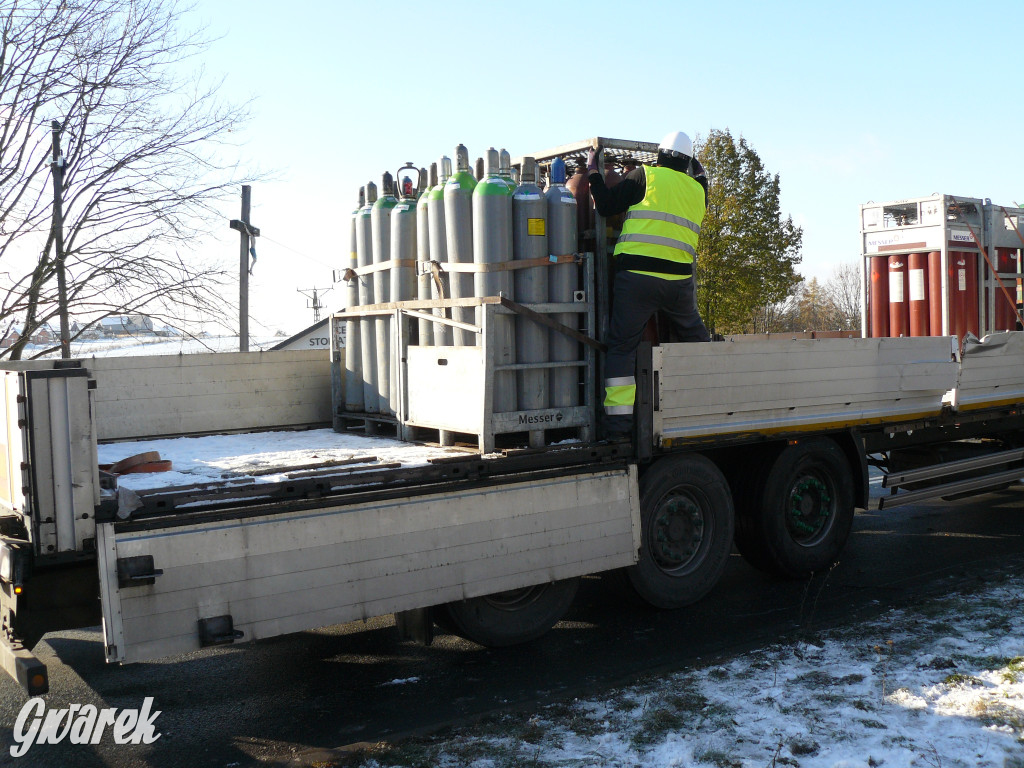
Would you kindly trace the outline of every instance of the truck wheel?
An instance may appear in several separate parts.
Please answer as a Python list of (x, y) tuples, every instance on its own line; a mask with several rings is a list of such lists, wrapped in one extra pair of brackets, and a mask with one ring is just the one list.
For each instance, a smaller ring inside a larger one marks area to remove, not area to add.
[(835, 442), (826, 438), (816, 438), (788, 446), (772, 464), (750, 504), (739, 512), (741, 518), (737, 523), (737, 548), (751, 564), (762, 570), (789, 578), (805, 578), (834, 564), (849, 535), (854, 515), (852, 477), (843, 453)]
[(483, 646), (500, 647), (524, 643), (542, 636), (562, 618), (569, 608), (578, 589), (579, 578), (573, 578), (550, 583), (449, 603), (438, 612), (448, 614), (438, 623), (444, 628), (450, 628), (458, 635)]
[(642, 538), (638, 564), (627, 569), (626, 573), (635, 591), (649, 605), (659, 608), (673, 609), (694, 603), (708, 593), (718, 581), (730, 555), (734, 527), (732, 498), (725, 477), (710, 460), (700, 455), (661, 458), (640, 479), (641, 530)]

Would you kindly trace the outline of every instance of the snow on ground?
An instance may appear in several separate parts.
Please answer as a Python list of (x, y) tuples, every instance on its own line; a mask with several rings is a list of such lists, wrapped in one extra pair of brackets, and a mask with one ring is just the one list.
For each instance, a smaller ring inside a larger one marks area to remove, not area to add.
[(293, 468), (363, 457), (376, 457), (375, 463), (401, 462), (405, 466), (423, 465), (430, 459), (453, 455), (453, 449), (413, 444), (387, 438), (342, 434), (329, 429), (261, 432), (111, 443), (97, 446), (99, 464), (112, 464), (119, 460), (148, 451), (158, 451), (161, 458), (172, 460), (172, 471), (160, 473), (128, 474), (119, 477), (118, 485), (135, 490), (194, 484), (212, 480), (235, 479), (246, 482), (277, 482), (284, 479), (284, 473), (262, 474), (254, 478), (247, 474), (255, 471), (263, 472), (277, 468)]
[(581, 768), (585, 766), (763, 768), (898, 768), (916, 766), (939, 768), (1024, 768), (1024, 576), (1014, 574), (1001, 583), (931, 601), (912, 610), (892, 610), (880, 619), (770, 647), (716, 665), (643, 682), (596, 697), (548, 706), (533, 712), (504, 715), (439, 736), (374, 747), (362, 756), (361, 766), (422, 766), (488, 768), (527, 766)]

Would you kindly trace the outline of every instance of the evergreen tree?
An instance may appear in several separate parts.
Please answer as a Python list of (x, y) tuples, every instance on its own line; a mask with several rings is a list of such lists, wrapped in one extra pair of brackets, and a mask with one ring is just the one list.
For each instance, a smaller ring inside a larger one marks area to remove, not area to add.
[(706, 170), (709, 181), (707, 212), (702, 224), (697, 258), (698, 304), (704, 322), (712, 332), (729, 333), (760, 330), (765, 308), (783, 302), (801, 281), (795, 269), (801, 259), (802, 229), (794, 225), (791, 217), (782, 218), (779, 201), (780, 183), (778, 174), (772, 175), (764, 167), (758, 155), (742, 136), (736, 142), (729, 131), (712, 130), (705, 141), (698, 140), (696, 154)]

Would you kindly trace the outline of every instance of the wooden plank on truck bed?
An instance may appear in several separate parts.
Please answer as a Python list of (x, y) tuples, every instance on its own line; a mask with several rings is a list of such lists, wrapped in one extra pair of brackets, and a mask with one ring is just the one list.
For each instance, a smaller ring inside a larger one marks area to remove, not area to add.
[(661, 394), (656, 430), (663, 440), (694, 439), (720, 435), (829, 429), (939, 414), (943, 395), (955, 386), (957, 369), (951, 339), (942, 337), (884, 339), (763, 339), (756, 343), (665, 344), (658, 349), (657, 363)]

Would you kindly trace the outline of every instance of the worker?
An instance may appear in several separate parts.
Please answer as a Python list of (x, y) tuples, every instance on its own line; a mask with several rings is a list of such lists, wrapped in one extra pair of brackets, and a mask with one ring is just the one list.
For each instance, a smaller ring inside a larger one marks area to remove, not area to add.
[(605, 217), (625, 212), (626, 218), (614, 250), (615, 273), (611, 317), (606, 341), (608, 349), (605, 363), (604, 436), (609, 439), (628, 438), (632, 433), (636, 390), (635, 371), (636, 350), (648, 319), (659, 310), (670, 320), (679, 341), (709, 342), (710, 336), (697, 310), (693, 269), (701, 222), (706, 211), (707, 179), (703, 168), (693, 155), (692, 141), (684, 132), (672, 132), (660, 143), (655, 166), (643, 165), (628, 173), (616, 186), (609, 188), (597, 168), (597, 154), (593, 149), (589, 152), (587, 169), (590, 188), (598, 212)]

